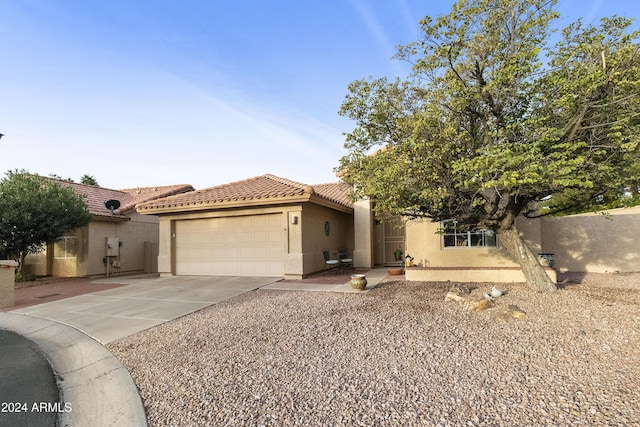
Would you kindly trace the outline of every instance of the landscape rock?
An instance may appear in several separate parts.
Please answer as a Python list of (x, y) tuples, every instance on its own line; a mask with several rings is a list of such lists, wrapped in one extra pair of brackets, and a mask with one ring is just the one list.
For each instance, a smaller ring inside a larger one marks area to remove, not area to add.
[(465, 299), (469, 296), (471, 292), (469, 288), (465, 285), (461, 284), (454, 284), (449, 291), (445, 297), (445, 301), (452, 301), (459, 302)]
[[(107, 346), (131, 373), (143, 399), (151, 427), (212, 425), (291, 426), (312, 425), (359, 426), (613, 426), (636, 425), (640, 415), (640, 301), (639, 273), (624, 275), (580, 275), (581, 283), (548, 294), (531, 291), (523, 284), (510, 284), (508, 296), (499, 297), (492, 314), (515, 302), (526, 309), (526, 321), (495, 322), (489, 313), (471, 313), (443, 301), (452, 283), (397, 281), (384, 283), (367, 293), (351, 293), (256, 290), (112, 343)], [(479, 298), (486, 288), (476, 287), (468, 298)], [(514, 305), (511, 318), (525, 313)]]
[(471, 290), (466, 285), (460, 284), (454, 284), (445, 297), (445, 301), (452, 301), (457, 302), (465, 309), (471, 311), (483, 311), (494, 306), (493, 301), (484, 297), (473, 296)]
[(521, 319), (525, 317), (526, 313), (522, 309), (515, 305), (511, 304), (502, 308), (492, 313), (493, 319), (500, 322), (505, 322), (517, 319)]
[(483, 297), (481, 298), (473, 298), (463, 299), (461, 302), (462, 306), (467, 310), (472, 311), (482, 311), (493, 307), (495, 305), (492, 301)]

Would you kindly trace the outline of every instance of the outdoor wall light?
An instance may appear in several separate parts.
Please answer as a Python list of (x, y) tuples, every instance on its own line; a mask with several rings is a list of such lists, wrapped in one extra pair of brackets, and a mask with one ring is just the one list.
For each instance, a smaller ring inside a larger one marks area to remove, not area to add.
[(291, 224), (298, 224), (298, 216), (295, 216), (295, 215), (291, 217)]

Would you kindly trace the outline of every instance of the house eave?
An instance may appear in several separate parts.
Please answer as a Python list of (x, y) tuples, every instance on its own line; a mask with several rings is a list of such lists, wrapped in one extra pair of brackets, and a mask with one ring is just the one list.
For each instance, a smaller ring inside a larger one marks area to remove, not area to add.
[(353, 208), (349, 207), (337, 202), (321, 197), (315, 195), (311, 195), (309, 199), (310, 202), (315, 204), (333, 209), (339, 211), (346, 213), (353, 213)]
[(152, 207), (148, 208), (142, 207), (137, 207), (137, 212), (144, 215), (156, 215), (203, 211), (220, 210), (225, 209), (250, 208), (264, 206), (296, 204), (309, 202), (343, 212), (348, 213), (352, 213), (353, 209), (336, 202), (314, 195), (306, 193), (296, 196), (260, 198), (250, 199), (237, 199), (213, 202), (191, 203), (177, 204), (166, 206)]
[(178, 213), (183, 212), (206, 211), (213, 210), (237, 208), (266, 206), (275, 205), (301, 203), (309, 201), (309, 194), (305, 194), (298, 196), (246, 199), (239, 199), (211, 202), (173, 204), (169, 206), (153, 207), (149, 208), (141, 207), (137, 208), (138, 213), (146, 215), (156, 215)]
[(131, 220), (131, 218), (127, 216), (117, 215), (110, 215), (92, 214), (92, 221), (116, 222), (126, 222)]

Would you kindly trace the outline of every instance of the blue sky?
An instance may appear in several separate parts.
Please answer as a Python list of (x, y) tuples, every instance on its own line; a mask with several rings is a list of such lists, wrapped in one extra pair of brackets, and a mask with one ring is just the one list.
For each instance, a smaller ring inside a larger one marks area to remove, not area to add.
[[(17, 168), (44, 175), (55, 174), (78, 181), (83, 174), (93, 175), (102, 187), (119, 188), (187, 183), (200, 189), (268, 173), (310, 184), (336, 181), (333, 169), (344, 152), (342, 133), (352, 130), (353, 124), (337, 114), (350, 82), (360, 78), (405, 75), (409, 66), (391, 59), (396, 45), (408, 43), (418, 37), (418, 20), (427, 15), (435, 16), (447, 12), (454, 1), (436, 0), (233, 0), (0, 0), (0, 134), (0, 175)], [(635, 0), (559, 0), (563, 26), (581, 17), (588, 23), (613, 13), (639, 19), (640, 4)]]

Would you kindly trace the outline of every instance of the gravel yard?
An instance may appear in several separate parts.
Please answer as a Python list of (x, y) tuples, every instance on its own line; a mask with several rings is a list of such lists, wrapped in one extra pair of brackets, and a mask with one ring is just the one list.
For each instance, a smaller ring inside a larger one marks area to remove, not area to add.
[[(257, 290), (113, 343), (108, 346), (131, 373), (140, 390), (151, 426), (249, 425), (477, 426), (640, 425), (640, 274), (591, 274), (567, 276), (568, 282), (556, 293), (536, 294), (521, 284), (502, 286), (509, 292), (497, 300), (494, 308), (480, 312), (468, 312), (456, 303), (443, 301), (451, 283), (388, 281), (366, 294)], [(512, 303), (526, 312), (526, 317), (504, 323), (494, 320), (492, 313)], [(474, 293), (491, 289), (491, 284), (477, 284)]]

